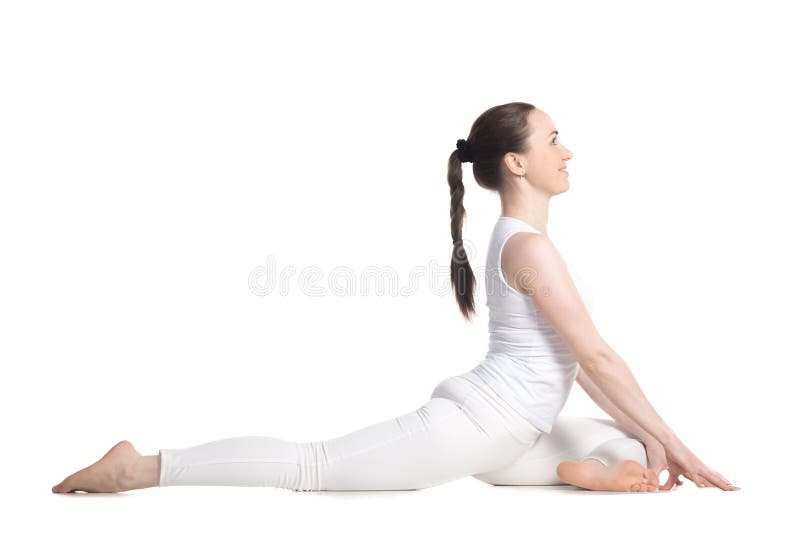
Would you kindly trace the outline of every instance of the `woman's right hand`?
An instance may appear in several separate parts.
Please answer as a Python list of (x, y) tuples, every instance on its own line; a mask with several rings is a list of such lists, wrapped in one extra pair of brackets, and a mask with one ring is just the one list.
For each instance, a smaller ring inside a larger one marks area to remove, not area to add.
[(663, 486), (659, 486), (659, 490), (670, 490), (676, 482), (680, 485), (678, 477), (682, 475), (695, 483), (697, 487), (705, 487), (716, 486), (725, 491), (736, 491), (740, 489), (732, 484), (719, 473), (709, 468), (680, 441), (677, 437), (674, 442), (664, 445), (668, 463), (669, 477)]

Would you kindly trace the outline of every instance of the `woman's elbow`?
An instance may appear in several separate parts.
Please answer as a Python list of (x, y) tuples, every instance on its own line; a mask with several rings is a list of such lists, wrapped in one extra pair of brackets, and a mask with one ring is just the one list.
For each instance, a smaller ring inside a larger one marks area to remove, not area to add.
[(597, 372), (622, 361), (621, 357), (609, 347), (601, 347), (592, 350), (584, 351), (581, 357), (577, 358), (581, 367), (590, 377), (595, 375)]

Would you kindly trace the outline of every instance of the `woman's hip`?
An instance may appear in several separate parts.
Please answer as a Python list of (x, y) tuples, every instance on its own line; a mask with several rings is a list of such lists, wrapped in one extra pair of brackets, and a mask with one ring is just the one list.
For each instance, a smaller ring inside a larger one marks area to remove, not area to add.
[(527, 447), (532, 446), (543, 433), (521, 416), (477, 375), (470, 371), (465, 373), (447, 378), (437, 385), (431, 394), (431, 398), (445, 398), (455, 402), (487, 437), (499, 434), (509, 434), (518, 442)]

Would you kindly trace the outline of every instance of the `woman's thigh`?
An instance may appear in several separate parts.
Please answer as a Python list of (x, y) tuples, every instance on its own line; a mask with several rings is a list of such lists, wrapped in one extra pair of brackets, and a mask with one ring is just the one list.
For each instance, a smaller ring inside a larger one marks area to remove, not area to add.
[(550, 434), (544, 434), (516, 460), (498, 469), (473, 475), (477, 479), (492, 485), (559, 485), (564, 483), (557, 477), (556, 468), (560, 463), (567, 460), (580, 461), (590, 457), (598, 459), (607, 464), (628, 459), (632, 459), (647, 467), (645, 448), (640, 441), (623, 430), (614, 420), (583, 417), (559, 416), (553, 426)]
[(400, 416), (321, 443), (319, 448), (325, 452), (325, 461), (320, 464), (320, 490), (393, 490), (426, 488), (476, 473), (496, 469), (519, 457), (531, 443), (520, 439), (525, 436), (498, 412), (485, 391), (462, 377), (457, 376), (442, 381), (433, 392), (431, 399), (418, 409)]

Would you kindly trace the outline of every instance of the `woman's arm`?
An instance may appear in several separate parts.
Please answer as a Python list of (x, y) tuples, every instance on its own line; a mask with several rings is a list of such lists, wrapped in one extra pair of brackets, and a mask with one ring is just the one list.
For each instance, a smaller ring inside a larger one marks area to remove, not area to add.
[(540, 234), (520, 233), (509, 238), (501, 259), (501, 266), (511, 286), (530, 296), (543, 316), (563, 340), (588, 376), (614, 405), (640, 427), (666, 447), (680, 440), (672, 430), (656, 412), (645, 396), (625, 362), (608, 345), (600, 336), (571, 278), (566, 264), (548, 237)]
[(600, 355), (584, 368), (587, 375), (598, 387), (613, 404), (643, 430), (666, 447), (677, 441), (677, 437), (655, 410), (650, 403), (624, 360), (608, 346), (608, 351)]
[(580, 368), (576, 377), (576, 382), (580, 385), (592, 400), (607, 414), (611, 417), (627, 432), (635, 436), (646, 444), (657, 441), (653, 436), (648, 433), (627, 416), (608, 399), (586, 373), (582, 368)]
[(709, 483), (725, 490), (737, 490), (724, 477), (704, 464), (675, 434), (656, 412), (647, 399), (624, 361), (605, 342), (598, 333), (561, 257), (546, 235), (522, 232), (509, 238), (501, 258), (501, 267), (509, 285), (532, 298), (541, 314), (563, 340), (587, 375), (598, 387), (608, 400), (637, 425), (663, 445), (671, 476), (663, 488), (670, 489), (680, 475), (686, 476), (701, 487)]

